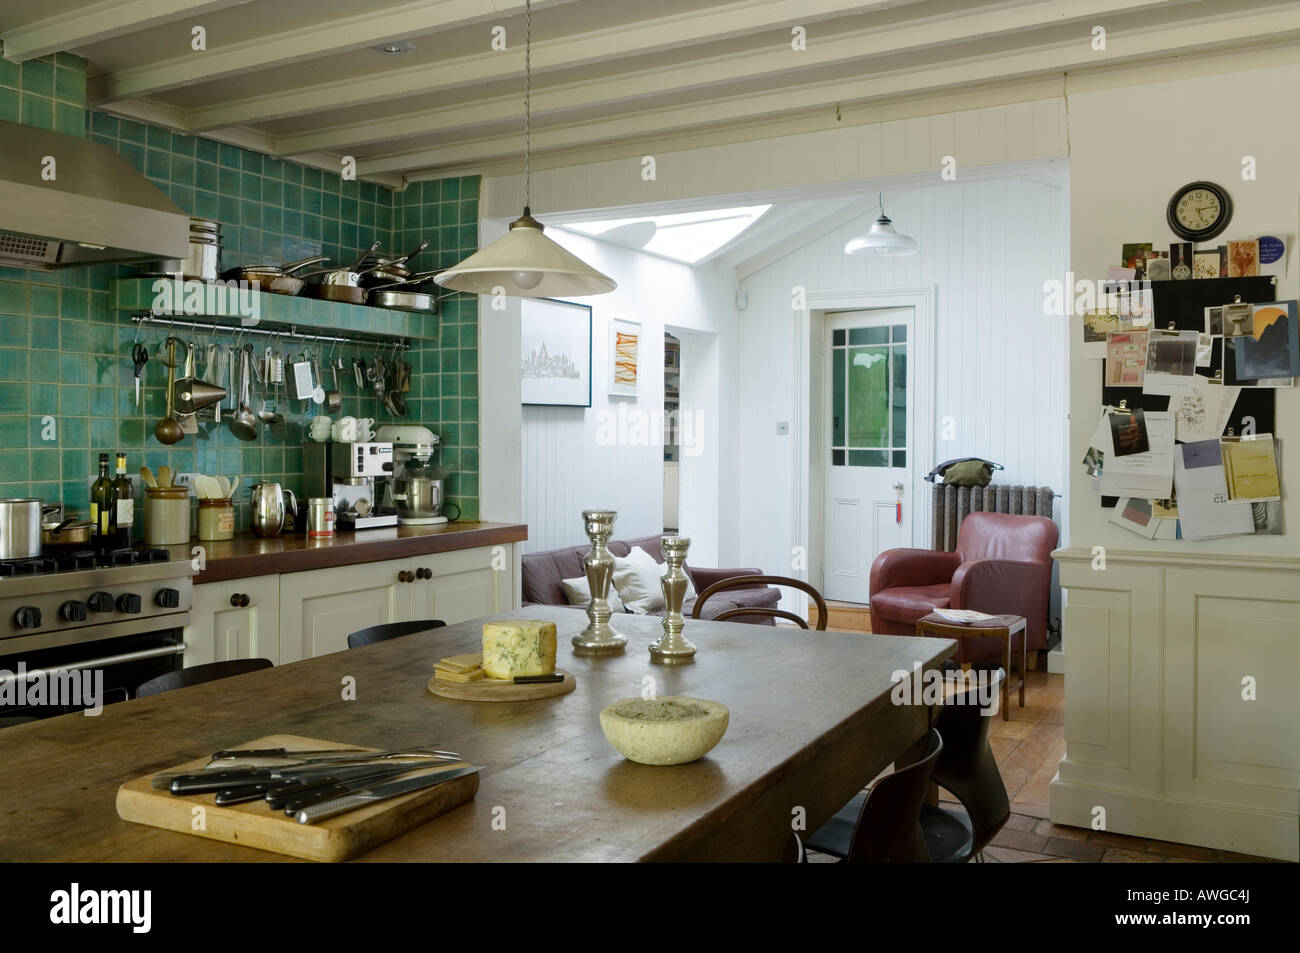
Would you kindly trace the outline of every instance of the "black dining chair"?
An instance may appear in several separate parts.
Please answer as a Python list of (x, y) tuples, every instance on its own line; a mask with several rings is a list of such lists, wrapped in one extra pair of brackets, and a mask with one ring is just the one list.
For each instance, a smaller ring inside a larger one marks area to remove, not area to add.
[(807, 843), (809, 849), (839, 857), (842, 861), (874, 863), (929, 863), (932, 859), (920, 818), (934, 767), (944, 748), (944, 743), (938, 731), (931, 729), (925, 741), (924, 754), (916, 761), (876, 781), (868, 791), (858, 794), (829, 821), (814, 833)]
[[(796, 588), (808, 594), (817, 606), (818, 614), (817, 630), (825, 631), (827, 623), (827, 605), (819, 592), (805, 581), (789, 577), (768, 575), (741, 575), (727, 578), (714, 583), (698, 594), (692, 612), (692, 619), (700, 619), (703, 606), (710, 597), (724, 590), (772, 585)], [(791, 620), (804, 629), (809, 629), (807, 622), (795, 613), (771, 607), (741, 607), (725, 610), (714, 617), (712, 621), (721, 621), (738, 616), (760, 615)]]
[(419, 632), (432, 630), (447, 625), (443, 620), (413, 620), (376, 625), (352, 633), (347, 637), (348, 648), (352, 649)]
[(273, 667), (273, 663), (269, 659), (260, 658), (227, 660), (204, 664), (166, 673), (146, 681), (137, 687), (134, 694), (138, 698), (240, 675)]
[(1001, 684), (1008, 675), (999, 666), (985, 684), (988, 707), (982, 707), (977, 685), (972, 684), (948, 697), (941, 708), (935, 726), (944, 739), (944, 748), (932, 772), (932, 782), (955, 796), (962, 810), (929, 805), (923, 808), (920, 819), (932, 857), (937, 862), (958, 863), (977, 858), (1007, 822), (1011, 814), (1009, 798), (988, 740), (991, 719), (998, 711)]

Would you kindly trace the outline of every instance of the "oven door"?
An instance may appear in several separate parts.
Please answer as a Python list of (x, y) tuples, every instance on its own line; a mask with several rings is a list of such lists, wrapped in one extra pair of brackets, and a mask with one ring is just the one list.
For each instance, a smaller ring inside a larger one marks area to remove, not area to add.
[(181, 669), (184, 649), (181, 629), (175, 629), (93, 641), (9, 655), (0, 657), (0, 726), (49, 717), (134, 698), (136, 687), (153, 677)]

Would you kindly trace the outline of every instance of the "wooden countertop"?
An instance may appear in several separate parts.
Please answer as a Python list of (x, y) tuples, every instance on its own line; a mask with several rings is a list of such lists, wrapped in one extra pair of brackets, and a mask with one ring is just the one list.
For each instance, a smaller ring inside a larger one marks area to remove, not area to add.
[[(891, 703), (892, 672), (934, 667), (956, 649), (951, 640), (792, 630), (736, 623), (687, 620), (685, 634), (700, 647), (695, 663), (670, 668), (651, 663), (645, 647), (662, 633), (657, 617), (625, 616), (615, 622), (630, 640), (625, 655), (596, 658), (574, 657), (569, 641), (588, 621), (581, 610), (533, 605), (501, 617), (552, 618), (559, 627), (559, 664), (578, 677), (574, 693), (535, 701), (506, 703), (459, 702), (430, 695), (425, 688), (436, 659), (480, 646), (481, 619), (211, 683), (108, 706), (96, 718), (75, 714), (4, 729), (6, 757), (0, 760), (0, 790), (18, 793), (0, 814), (0, 856), (10, 861), (285, 861), (280, 855), (121, 821), (114, 810), (120, 783), (250, 739), (281, 732), (347, 743), (392, 747), (437, 743), (485, 767), (476, 799), (363, 855), (366, 861), (515, 861), (776, 860), (790, 840), (792, 808), (804, 807), (811, 832), (929, 729), (929, 709)], [(730, 729), (712, 753), (692, 764), (658, 768), (628, 762), (609, 745), (599, 727), (598, 712), (616, 699), (639, 696), (648, 676), (659, 692), (717, 700), (730, 707)], [(356, 701), (341, 701), (339, 686), (344, 675), (355, 677)], [(493, 829), (504, 808), (506, 829)]]
[(202, 545), (206, 551), (206, 566), (193, 580), (199, 584), (264, 575), (295, 572), (461, 550), (523, 541), (527, 539), (527, 526), (522, 524), (483, 522), (455, 522), (423, 526), (400, 526), (351, 532), (339, 531), (333, 538), (311, 539), (304, 535), (288, 534), (266, 539), (242, 532), (230, 541), (192, 541), (188, 544), (169, 547), (175, 559), (192, 559), (192, 546)]

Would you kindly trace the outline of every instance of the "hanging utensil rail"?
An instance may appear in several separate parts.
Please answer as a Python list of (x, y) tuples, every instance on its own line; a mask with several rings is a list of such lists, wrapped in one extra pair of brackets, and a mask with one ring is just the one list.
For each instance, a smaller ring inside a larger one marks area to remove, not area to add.
[(344, 335), (320, 333), (291, 324), (278, 324), (263, 322), (255, 326), (229, 325), (180, 319), (145, 312), (132, 314), (130, 319), (142, 325), (149, 324), (171, 327), (188, 328), (198, 331), (219, 332), (246, 336), (257, 335), (269, 337), (292, 338), (308, 341), (331, 343), (386, 350), (396, 349), (405, 350), (412, 346), (405, 338), (385, 337), (374, 335)]

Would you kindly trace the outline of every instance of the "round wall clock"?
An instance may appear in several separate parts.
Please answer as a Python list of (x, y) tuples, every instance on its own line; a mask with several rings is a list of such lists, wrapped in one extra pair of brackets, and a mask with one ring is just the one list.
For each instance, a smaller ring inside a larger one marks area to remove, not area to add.
[(1196, 181), (1184, 186), (1176, 191), (1168, 203), (1167, 220), (1171, 230), (1184, 239), (1195, 242), (1207, 241), (1217, 236), (1225, 230), (1231, 218), (1232, 206), (1230, 197), (1222, 187), (1207, 181)]

